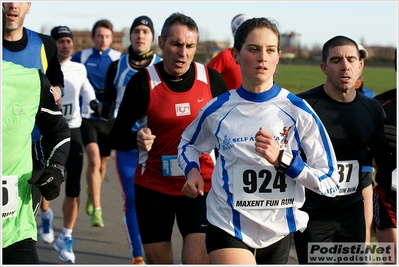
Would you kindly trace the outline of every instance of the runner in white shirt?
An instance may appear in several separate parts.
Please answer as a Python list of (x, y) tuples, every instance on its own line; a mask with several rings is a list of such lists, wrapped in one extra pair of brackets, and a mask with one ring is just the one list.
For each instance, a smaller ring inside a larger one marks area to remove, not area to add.
[[(77, 217), (79, 206), (80, 181), (83, 164), (83, 147), (80, 129), (82, 118), (81, 113), (89, 114), (94, 112), (88, 108), (91, 101), (96, 101), (95, 92), (87, 77), (87, 72), (85, 66), (80, 63), (70, 61), (70, 56), (73, 50), (73, 37), (69, 28), (65, 26), (59, 26), (52, 29), (51, 35), (56, 41), (58, 56), (64, 76), (65, 92), (62, 103), (62, 112), (69, 126), (71, 134), (71, 145), (68, 159), (66, 163), (68, 170), (68, 177), (65, 188), (65, 196), (63, 204), (63, 230), (53, 247), (59, 252), (59, 258), (63, 261), (71, 263), (75, 263), (75, 256), (73, 252), (72, 245), (75, 241), (72, 237), (72, 233)], [(80, 106), (86, 107), (86, 110), (81, 110)]]
[[(179, 148), (179, 163), (188, 179), (182, 190), (186, 195), (193, 198), (203, 194), (203, 181), (199, 171), (199, 156), (203, 153), (210, 153), (215, 147), (219, 152), (212, 178), (212, 186), (207, 198), (207, 217), (209, 221), (206, 238), (206, 245), (212, 264), (287, 264), (292, 235), (296, 231), (303, 231), (306, 227), (308, 220), (307, 214), (299, 210), (305, 199), (305, 187), (320, 194), (332, 197), (339, 191), (337, 165), (335, 155), (328, 135), (322, 123), (308, 104), (285, 89), (281, 88), (272, 80), (281, 54), (278, 28), (266, 18), (253, 18), (242, 23), (235, 35), (233, 52), (234, 60), (240, 65), (243, 82), (241, 87), (236, 90), (232, 90), (210, 101), (183, 133)], [(306, 162), (301, 156), (302, 150), (307, 156)]]

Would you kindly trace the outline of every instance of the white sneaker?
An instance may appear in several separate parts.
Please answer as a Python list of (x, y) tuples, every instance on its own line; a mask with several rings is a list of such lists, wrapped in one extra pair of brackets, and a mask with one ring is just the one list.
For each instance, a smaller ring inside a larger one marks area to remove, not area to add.
[(51, 244), (54, 240), (54, 231), (52, 227), (53, 215), (53, 213), (51, 209), (49, 207), (48, 211), (51, 214), (49, 219), (41, 217), (41, 220), (42, 222), (39, 228), (39, 235), (41, 239), (44, 243)]
[(75, 263), (75, 256), (72, 248), (72, 244), (76, 244), (76, 240), (71, 237), (66, 237), (61, 234), (54, 245), (54, 249), (58, 252), (59, 252), (59, 259), (62, 261), (71, 263)]

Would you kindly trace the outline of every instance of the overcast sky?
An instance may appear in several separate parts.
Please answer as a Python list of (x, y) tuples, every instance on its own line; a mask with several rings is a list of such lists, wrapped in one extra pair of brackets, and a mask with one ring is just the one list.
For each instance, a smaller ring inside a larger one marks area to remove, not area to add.
[(108, 18), (114, 25), (114, 31), (120, 31), (124, 28), (129, 28), (136, 17), (143, 15), (147, 15), (153, 20), (156, 36), (158, 36), (166, 18), (174, 12), (180, 12), (192, 17), (197, 23), (199, 27), (201, 40), (216, 40), (233, 42), (230, 23), (233, 17), (239, 13), (243, 13), (256, 17), (266, 17), (277, 21), (280, 33), (293, 32), (301, 35), (301, 44), (310, 48), (314, 45), (321, 45), (330, 38), (337, 35), (345, 35), (367, 46), (377, 45), (398, 47), (398, 1), (392, 1), (239, 1), (148, 1), (98, 1), (94, 2), (86, 1), (33, 1), (30, 14), (26, 17), (25, 26), (33, 30), (49, 34), (52, 27), (62, 25), (68, 26), (73, 30), (90, 30), (97, 19)]

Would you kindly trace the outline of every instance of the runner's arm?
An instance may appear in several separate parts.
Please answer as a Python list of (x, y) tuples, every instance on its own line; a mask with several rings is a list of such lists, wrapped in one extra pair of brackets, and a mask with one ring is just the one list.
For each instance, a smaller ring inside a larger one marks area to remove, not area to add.
[(149, 89), (147, 71), (144, 69), (133, 75), (126, 87), (124, 95), (119, 108), (118, 115), (110, 132), (109, 137), (111, 148), (115, 150), (128, 151), (137, 148), (137, 132), (132, 131), (132, 129), (137, 120), (145, 114), (149, 104)]
[(69, 153), (70, 145), (70, 131), (68, 125), (59, 109), (55, 103), (51, 90), (51, 86), (45, 75), (39, 70), (42, 88), (41, 93), (39, 110), (36, 116), (36, 123), (42, 135), (45, 151), (45, 155), (48, 160), (47, 161), (46, 166), (55, 163), (65, 166), (66, 161)]
[(103, 104), (102, 108), (102, 112), (101, 116), (106, 119), (110, 119), (112, 117), (115, 107), (116, 100), (117, 96), (117, 90), (114, 84), (115, 76), (116, 78), (118, 64), (119, 60), (115, 60), (117, 61), (112, 62), (109, 67), (106, 75), (104, 93), (102, 103)]
[(53, 87), (58, 87), (60, 91), (61, 89), (62, 91), (62, 97), (64, 94), (62, 87), (63, 89), (64, 87), (64, 77), (61, 68), (61, 66), (58, 60), (57, 53), (57, 48), (55, 42), (53, 38), (49, 36), (41, 34), (39, 34), (39, 35), (43, 42), (45, 49), (48, 65), (48, 67), (45, 73), (48, 79)]
[(212, 96), (215, 97), (228, 91), (227, 85), (226, 84), (224, 80), (222, 75), (217, 71), (209, 67), (207, 67), (210, 81)]

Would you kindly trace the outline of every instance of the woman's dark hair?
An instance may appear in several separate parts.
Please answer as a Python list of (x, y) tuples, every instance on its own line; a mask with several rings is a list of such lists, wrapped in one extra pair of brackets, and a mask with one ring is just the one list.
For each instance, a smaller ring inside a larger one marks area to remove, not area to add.
[(280, 50), (280, 35), (279, 31), (277, 27), (277, 22), (273, 22), (270, 20), (266, 18), (260, 17), (262, 18), (255, 18), (249, 19), (243, 22), (238, 28), (234, 37), (234, 47), (237, 51), (241, 51), (241, 49), (247, 37), (251, 31), (257, 28), (267, 28), (274, 32), (276, 35), (278, 39), (278, 44), (277, 48), (279, 52)]

